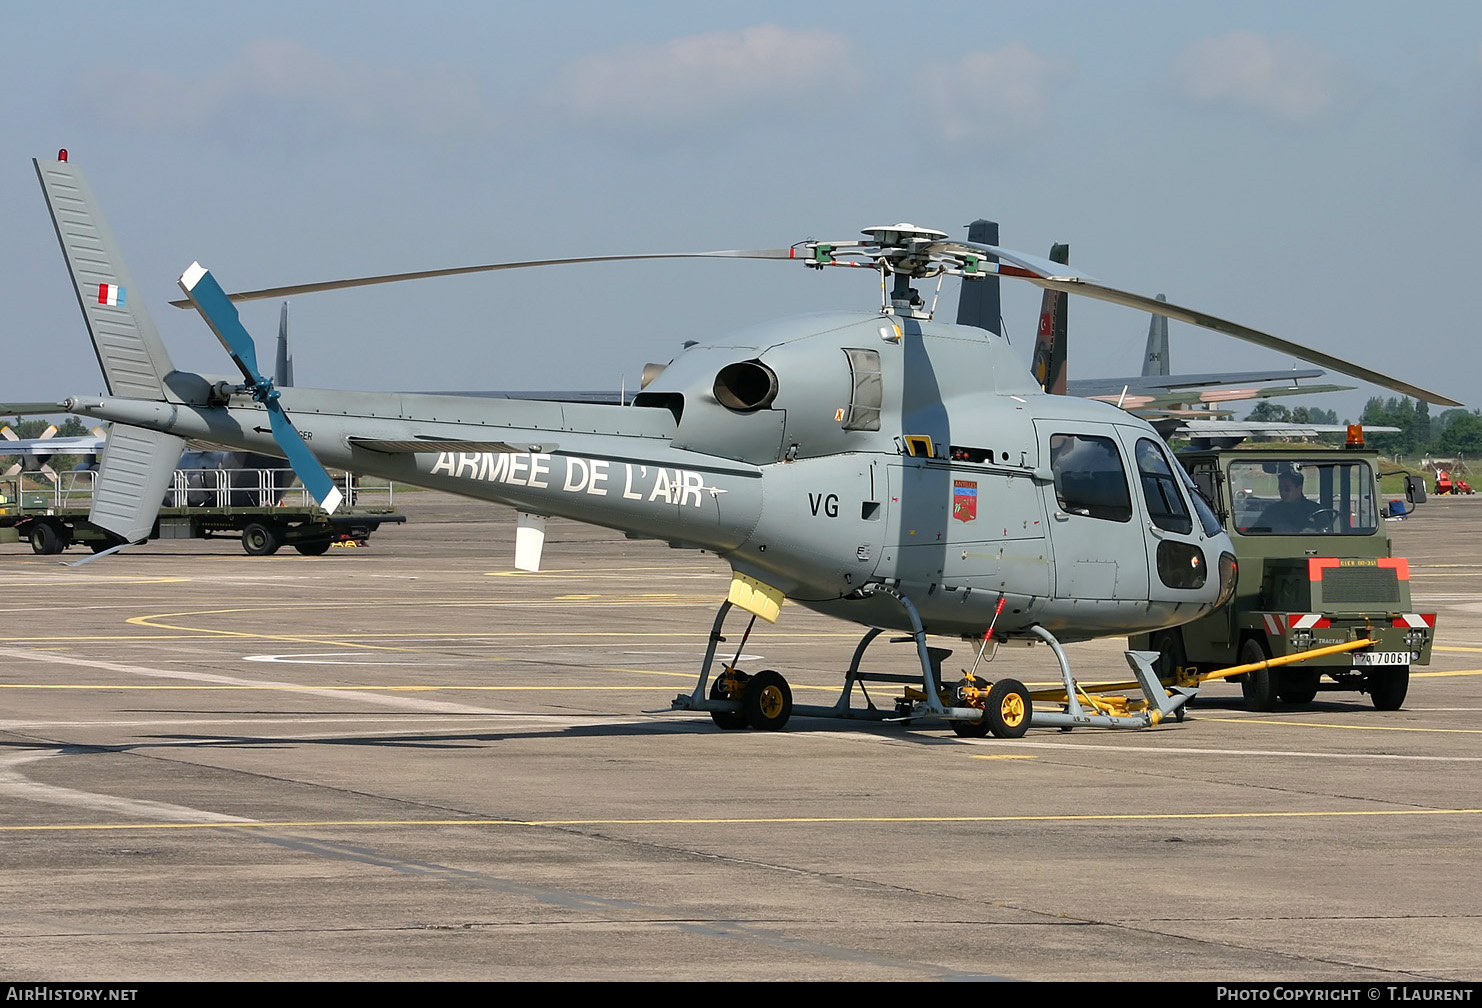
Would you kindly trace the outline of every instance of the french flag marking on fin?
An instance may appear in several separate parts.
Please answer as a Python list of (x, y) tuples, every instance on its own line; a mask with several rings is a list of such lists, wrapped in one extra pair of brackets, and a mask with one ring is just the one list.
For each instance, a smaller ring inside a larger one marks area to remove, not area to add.
[(123, 306), (126, 302), (126, 289), (116, 284), (99, 283), (98, 303), (103, 305), (116, 306)]

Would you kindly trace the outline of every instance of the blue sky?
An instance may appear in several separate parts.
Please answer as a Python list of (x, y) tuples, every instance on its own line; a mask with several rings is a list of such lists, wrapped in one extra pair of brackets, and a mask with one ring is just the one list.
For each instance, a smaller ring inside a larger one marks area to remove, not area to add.
[[(1070, 242), (1074, 265), (1098, 278), (1302, 341), (1481, 406), (1482, 349), (1473, 331), (1482, 309), (1482, 4), (1337, 2), (936, 4), (910, 10), (899, 3), (479, 3), (31, 4), (7, 0), (0, 77), (0, 211), (6, 316), (0, 402), (97, 391), (101, 384), (29, 161), (64, 146), (87, 173), (127, 254), (138, 289), (181, 367), (226, 374), (231, 366), (196, 317), (164, 306), (182, 269), (198, 258), (229, 290), (520, 258), (784, 246), (807, 237), (848, 238), (867, 226), (905, 220), (955, 233), (981, 215), (1001, 222), (1003, 245), (1043, 255), (1052, 242)], [(683, 342), (796, 312), (874, 305), (875, 285), (856, 271), (812, 272), (773, 263), (682, 262), (539, 270), (300, 297), (291, 306), (298, 383), (345, 389), (631, 387), (646, 361), (668, 361)], [(1072, 303), (1072, 376), (1135, 374), (1147, 317), (1079, 299)], [(1292, 360), (1174, 323), (1174, 370), (1283, 368)], [(1004, 296), (1009, 337), (1028, 356), (1039, 292), (1016, 287)], [(1308, 402), (1355, 417), (1374, 388)], [(243, 310), (264, 345), (276, 329), (276, 303)]]

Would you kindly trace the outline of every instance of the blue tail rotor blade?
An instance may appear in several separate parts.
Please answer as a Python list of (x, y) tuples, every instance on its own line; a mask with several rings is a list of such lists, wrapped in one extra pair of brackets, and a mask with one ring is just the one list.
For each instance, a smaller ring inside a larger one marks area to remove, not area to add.
[(310, 492), (325, 511), (332, 514), (341, 503), (343, 495), (322, 465), (312, 453), (275, 398), (266, 404), (273, 436), (306, 489)]
[(179, 285), (243, 373), (254, 399), (262, 403), (268, 414), (273, 438), (306, 488), (327, 512), (333, 513), (341, 503), (342, 495), (325, 469), (313, 454), (280, 405), (279, 394), (258, 370), (253, 339), (241, 323), (236, 309), (212, 275), (198, 263), (193, 263), (179, 279)]
[(195, 261), (178, 280), (179, 285), (251, 384), (260, 384), (263, 380), (258, 368), (254, 343), (250, 335), (241, 324), (237, 310), (210, 272)]

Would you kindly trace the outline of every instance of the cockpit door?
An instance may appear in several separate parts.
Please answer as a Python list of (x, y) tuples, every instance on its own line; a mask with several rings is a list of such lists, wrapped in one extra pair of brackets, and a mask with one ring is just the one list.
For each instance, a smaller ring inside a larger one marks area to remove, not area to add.
[(1129, 478), (1136, 468), (1130, 465), (1114, 426), (1082, 422), (1036, 421), (1042, 457), (1049, 460), (1054, 481), (1043, 485), (1053, 563), (1055, 597), (1067, 599), (1138, 601), (1148, 599), (1149, 582), (1148, 553), (1143, 519)]

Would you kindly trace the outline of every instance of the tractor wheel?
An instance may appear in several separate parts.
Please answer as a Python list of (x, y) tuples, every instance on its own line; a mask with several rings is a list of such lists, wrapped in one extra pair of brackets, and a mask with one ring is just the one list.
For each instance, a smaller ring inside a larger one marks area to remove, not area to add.
[(1150, 650), (1159, 651), (1159, 657), (1154, 663), (1154, 669), (1160, 681), (1167, 685), (1176, 684), (1181, 669), (1187, 665), (1186, 652), (1181, 632), (1176, 629), (1157, 632), (1150, 639)]
[[(1268, 667), (1243, 673), (1241, 686), (1247, 709), (1254, 712), (1268, 712), (1274, 709), (1276, 699), (1274, 670)], [(1242, 643), (1239, 655), (1240, 664), (1252, 664), (1269, 660), (1270, 656), (1265, 644), (1260, 638), (1250, 637)]]
[(1370, 667), (1366, 677), (1371, 700), (1376, 709), (1384, 711), (1400, 710), (1408, 690), (1409, 666)]

